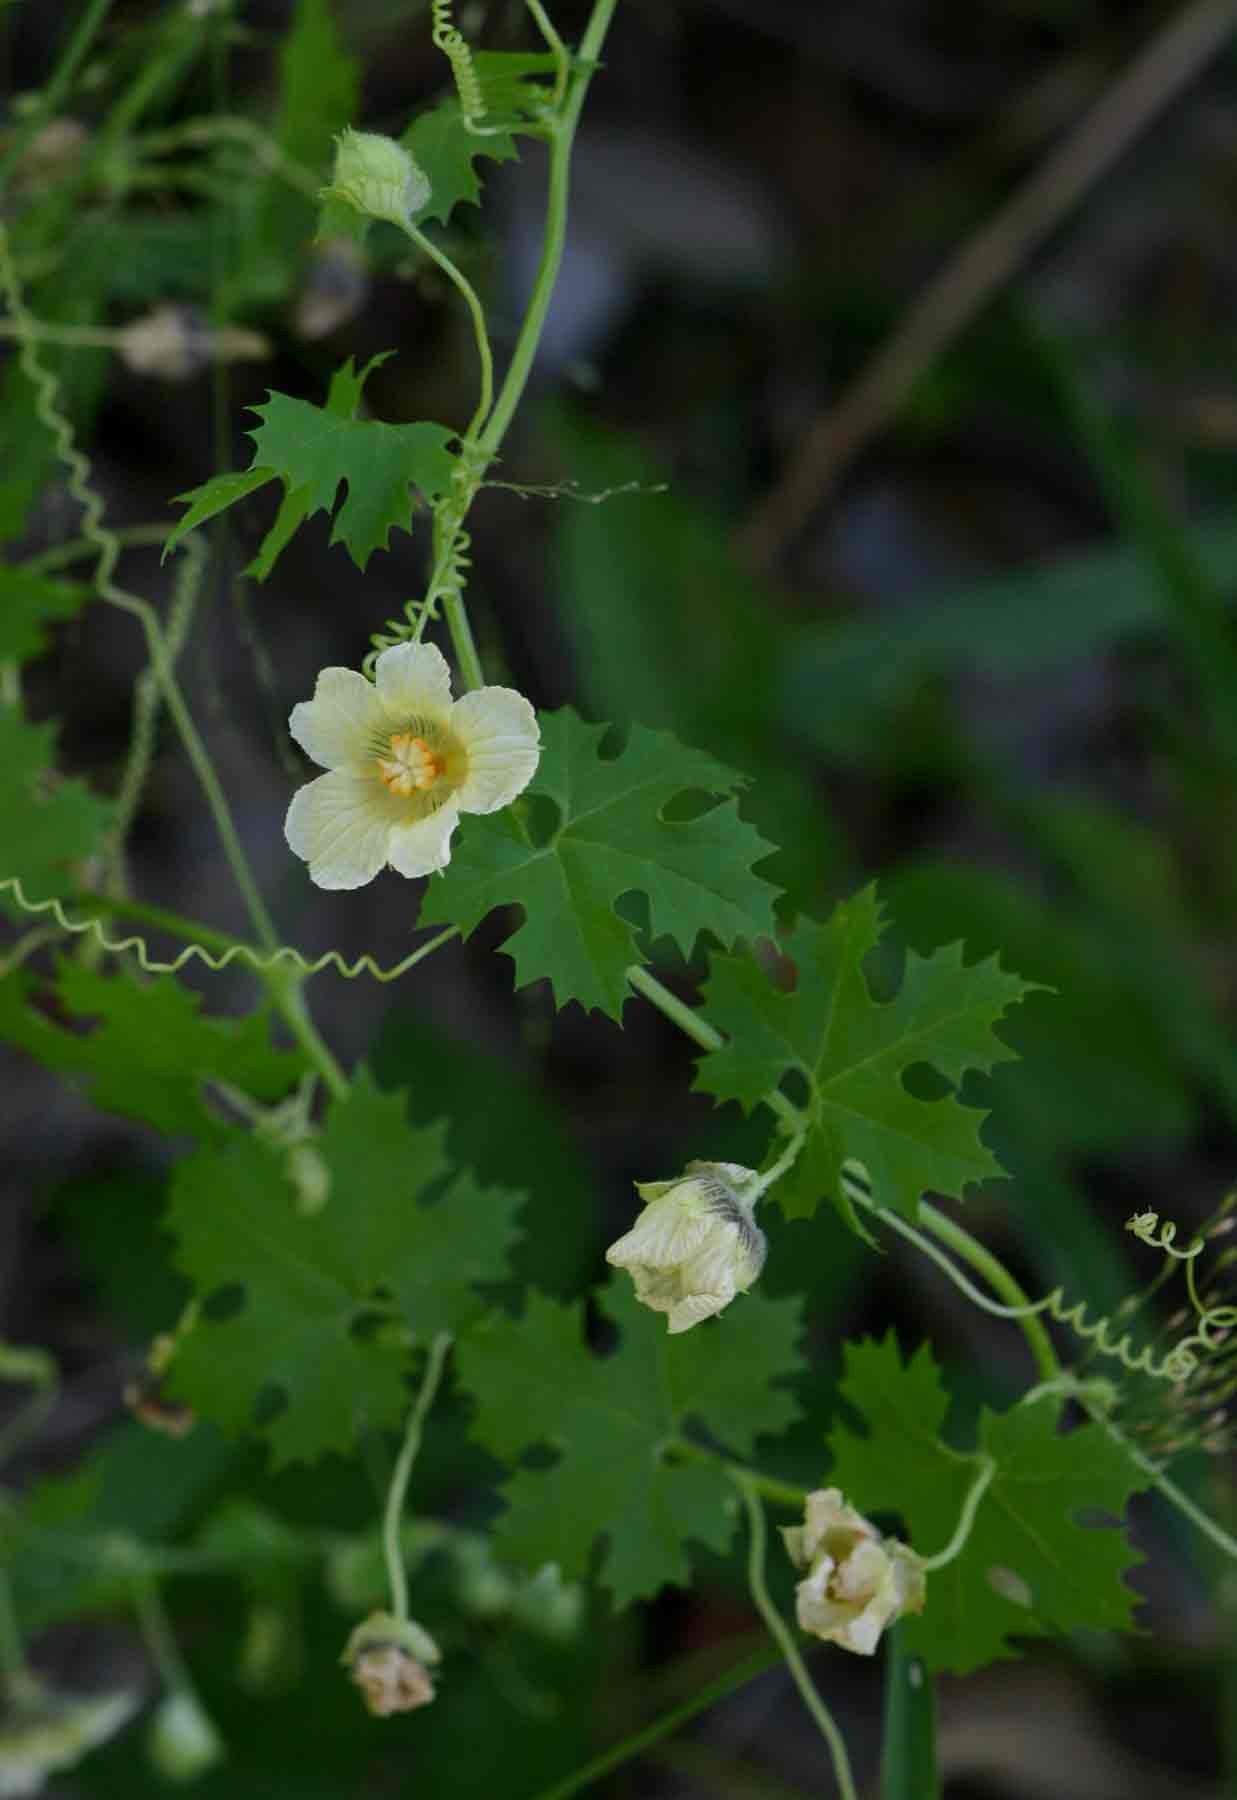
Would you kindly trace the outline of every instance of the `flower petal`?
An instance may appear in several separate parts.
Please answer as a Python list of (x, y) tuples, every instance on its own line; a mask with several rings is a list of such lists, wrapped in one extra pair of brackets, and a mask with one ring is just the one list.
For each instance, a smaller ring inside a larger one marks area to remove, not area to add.
[(292, 850), (309, 863), (309, 876), (319, 886), (330, 889), (355, 889), (368, 883), (386, 863), (393, 809), (383, 788), (374, 777), (339, 768), (307, 784), (294, 795), (285, 821), (285, 834)]
[(463, 696), (452, 708), (450, 728), (467, 753), (467, 772), (457, 795), (461, 811), (483, 814), (493, 812), (509, 804), (528, 784), (536, 770), (540, 754), (540, 731), (535, 712), (529, 701), (515, 690), (504, 687), (484, 687)]
[(435, 645), (403, 643), (382, 652), (375, 662), (375, 681), (382, 708), (387, 718), (394, 723), (405, 723), (415, 718), (431, 717), (444, 720), (451, 710), (451, 677), (447, 662)]
[(388, 852), (390, 863), (400, 874), (410, 878), (431, 874), (446, 867), (450, 859), (450, 839), (458, 821), (458, 806), (454, 795), (437, 810), (420, 819), (396, 824), (390, 833)]
[(374, 685), (353, 669), (334, 667), (320, 671), (312, 701), (296, 704), (288, 720), (291, 734), (313, 760), (328, 769), (367, 759), (375, 727), (383, 722), (381, 704)]
[(710, 1294), (690, 1294), (669, 1308), (667, 1330), (670, 1335), (682, 1333), (706, 1318), (720, 1312), (733, 1297), (733, 1291), (728, 1295)]
[(678, 1266), (696, 1254), (715, 1228), (709, 1217), (691, 1213), (665, 1200), (649, 1204), (628, 1232), (608, 1248), (605, 1259), (613, 1266), (667, 1269)]

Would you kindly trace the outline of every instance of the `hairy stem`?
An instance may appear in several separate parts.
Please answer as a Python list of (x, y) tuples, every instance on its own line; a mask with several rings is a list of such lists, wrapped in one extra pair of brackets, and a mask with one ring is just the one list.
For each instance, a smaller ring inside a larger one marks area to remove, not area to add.
[(793, 1635), (773, 1603), (765, 1581), (766, 1525), (763, 1508), (755, 1486), (745, 1472), (732, 1471), (732, 1476), (743, 1498), (749, 1521), (748, 1581), (753, 1601), (777, 1644), (803, 1700), (828, 1747), (841, 1800), (858, 1800), (844, 1740), (839, 1729), (809, 1675)]
[(411, 1412), (403, 1443), (391, 1479), (384, 1516), (383, 1543), (393, 1614), (402, 1622), (409, 1618), (407, 1577), (400, 1542), (400, 1528), (409, 1480), (420, 1445), (424, 1422), (437, 1393), (452, 1340), (449, 1333), (438, 1333), (431, 1342), (421, 1386)]

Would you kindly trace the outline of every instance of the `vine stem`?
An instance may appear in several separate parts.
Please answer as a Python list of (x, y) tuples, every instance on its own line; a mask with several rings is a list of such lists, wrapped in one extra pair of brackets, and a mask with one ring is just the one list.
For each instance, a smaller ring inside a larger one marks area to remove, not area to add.
[(13, 1693), (29, 1682), (30, 1676), (14, 1602), (11, 1579), (6, 1569), (0, 1567), (0, 1689)]
[(157, 1580), (149, 1568), (143, 1564), (134, 1571), (131, 1584), (133, 1605), (145, 1644), (161, 1680), (168, 1692), (195, 1695), (196, 1691), (178, 1644), (165, 1607)]
[(452, 1341), (451, 1334), (443, 1332), (436, 1335), (429, 1346), (425, 1373), (410, 1415), (403, 1443), (392, 1476), (386, 1503), (383, 1530), (383, 1545), (394, 1616), (404, 1622), (409, 1618), (407, 1577), (400, 1542), (400, 1527), (410, 1476), (420, 1445), (424, 1422), (436, 1396)]
[(472, 444), (491, 410), (493, 395), (493, 359), (483, 310), (476, 291), (454, 262), (409, 220), (400, 224), (404, 233), (451, 281), (463, 298), (469, 311), (473, 328), (480, 367), (480, 393), (476, 410), (464, 436), (464, 443)]
[(111, 0), (90, 0), (63, 55), (59, 60), (51, 79), (39, 95), (34, 109), (19, 128), (0, 162), (0, 190), (45, 120), (52, 116), (69, 90), (78, 69), (111, 9)]
[(803, 1700), (828, 1747), (841, 1800), (858, 1800), (842, 1734), (809, 1675), (793, 1636), (769, 1595), (765, 1579), (765, 1567), (767, 1534), (764, 1511), (755, 1485), (745, 1471), (731, 1470), (731, 1476), (743, 1498), (749, 1520), (749, 1545), (748, 1578), (753, 1601), (777, 1644)]
[(777, 1652), (762, 1647), (722, 1676), (700, 1688), (687, 1700), (664, 1714), (648, 1726), (635, 1732), (538, 1796), (535, 1800), (570, 1800), (607, 1775), (652, 1747), (692, 1718), (743, 1686), (780, 1660)]
[(717, 1452), (680, 1437), (674, 1437), (665, 1447), (678, 1456), (707, 1463), (720, 1468), (733, 1477), (741, 1475), (751, 1483), (757, 1492), (773, 1502), (798, 1510), (802, 1509), (808, 1497), (808, 1491), (796, 1485), (748, 1468)]
[(978, 1452), (981, 1465), (978, 1474), (964, 1501), (957, 1526), (948, 1544), (937, 1554), (922, 1561), (923, 1573), (932, 1573), (944, 1568), (960, 1554), (969, 1539), (979, 1505), (997, 1472), (997, 1461), (985, 1452)]
[(526, 314), (498, 398), (476, 445), (488, 462), (498, 453), (530, 375), (561, 264), (565, 244), (568, 213), (570, 159), (584, 99), (617, 6), (617, 0), (594, 0), (561, 108), (550, 127), (547, 215), (542, 255)]

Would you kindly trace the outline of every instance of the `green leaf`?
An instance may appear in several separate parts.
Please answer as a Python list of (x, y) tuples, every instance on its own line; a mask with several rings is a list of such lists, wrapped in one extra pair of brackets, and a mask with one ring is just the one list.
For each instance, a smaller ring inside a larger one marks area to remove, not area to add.
[(555, 75), (556, 58), (548, 52), (505, 52), (488, 50), (473, 52), (473, 66), (481, 88), (487, 116), (513, 114), (535, 110), (538, 104), (549, 97), (551, 91), (544, 83)]
[(827, 925), (804, 919), (780, 946), (797, 971), (794, 992), (779, 991), (751, 957), (715, 957), (705, 993), (707, 1015), (730, 1039), (724, 1047), (703, 1057), (695, 1085), (722, 1101), (737, 1100), (749, 1111), (792, 1070), (808, 1082), (808, 1134), (799, 1158), (775, 1192), (788, 1217), (810, 1216), (824, 1194), (855, 1224), (841, 1189), (842, 1164), (850, 1158), (864, 1164), (875, 1201), (913, 1218), (924, 1190), (960, 1197), (967, 1186), (1002, 1172), (978, 1134), (985, 1113), (959, 1103), (953, 1092), (929, 1101), (907, 1091), (907, 1072), (925, 1066), (954, 1088), (969, 1069), (985, 1071), (1015, 1054), (995, 1036), (993, 1025), (1031, 986), (1001, 969), (996, 957), (968, 967), (957, 944), (925, 957), (909, 954), (900, 991), (884, 1004), (872, 1000), (863, 962), (881, 940), (882, 910), (871, 887), (837, 908)]
[(275, 1049), (270, 1042), (270, 1015), (264, 1010), (239, 1020), (202, 1017), (200, 996), (166, 975), (140, 983), (126, 972), (110, 976), (75, 960), (62, 963), (47, 996), (74, 1029), (65, 1029), (27, 1001), (40, 993), (28, 975), (0, 986), (0, 1034), (56, 1072), (88, 1078), (87, 1098), (100, 1109), (143, 1121), (168, 1134), (216, 1135), (220, 1119), (203, 1101), (203, 1083), (223, 1080), (261, 1102), (272, 1102), (284, 1096), (306, 1066), (301, 1052)]
[(387, 547), (390, 528), (411, 529), (414, 485), (429, 499), (446, 490), (455, 462), (447, 447), (455, 434), (447, 427), (425, 422), (396, 426), (355, 417), (367, 377), (391, 355), (390, 351), (373, 356), (358, 374), (351, 357), (332, 375), (324, 408), (272, 391), (265, 405), (253, 409), (264, 423), (249, 434), (257, 446), (250, 470), (217, 476), (177, 498), (191, 509), (167, 537), (165, 557), (185, 533), (274, 479), (283, 479), (286, 493), (278, 515), (248, 572), (265, 580), (283, 548), (306, 517), (319, 510), (334, 512), (341, 482), (347, 486), (347, 496), (336, 515), (331, 542), (345, 542), (355, 562), (363, 570), (374, 549)]
[[(74, 885), (76, 867), (95, 852), (110, 820), (110, 805), (90, 792), (81, 781), (61, 778), (52, 767), (56, 727), (50, 723), (32, 725), (23, 720), (15, 705), (0, 707), (0, 766), (4, 771), (0, 798), (0, 878), (19, 877), (30, 901), (66, 894)], [(5, 898), (5, 908), (13, 917), (16, 904)]]
[(174, 497), (175, 502), (188, 505), (190, 509), (174, 526), (164, 544), (162, 558), (166, 558), (186, 534), (249, 495), (260, 487), (277, 478), (278, 472), (275, 468), (251, 467), (248, 471), (219, 474), (198, 487)]
[[(312, 490), (308, 487), (292, 488), (285, 485), (285, 493), (276, 518), (260, 547), (257, 555), (244, 572), (260, 581), (268, 577), (278, 558), (300, 525), (312, 510)], [(325, 411), (335, 418), (354, 419), (361, 400), (365, 383), (373, 370), (389, 360), (392, 351), (374, 355), (358, 374), (351, 356), (332, 375), (325, 404)]]
[(585, 724), (570, 707), (542, 717), (542, 758), (528, 793), (551, 799), (558, 812), (557, 828), (548, 842), (534, 844), (521, 834), (510, 812), (470, 819), (447, 872), (429, 885), (420, 922), (454, 923), (467, 935), (496, 906), (515, 903), (524, 907), (525, 922), (508, 941), (520, 986), (548, 977), (559, 1007), (572, 999), (620, 1018), (627, 989), (624, 970), (641, 958), (634, 930), (616, 911), (616, 902), (633, 891), (647, 897), (651, 936), (669, 935), (687, 956), (706, 929), (726, 944), (771, 930), (773, 888), (750, 869), (774, 848), (739, 817), (733, 800), (688, 820), (665, 818), (666, 805), (687, 791), (733, 795), (743, 777), (703, 752), (683, 747), (671, 734), (634, 726), (620, 755), (603, 759), (598, 748), (609, 727)]
[(0, 561), (0, 660), (24, 661), (41, 653), (48, 647), (48, 636), (44, 627), (74, 615), (88, 599), (91, 591), (86, 585), (33, 574), (19, 567)]
[(561, 1306), (532, 1290), (522, 1319), (492, 1314), (459, 1349), (459, 1378), (477, 1399), (476, 1437), (487, 1449), (510, 1461), (536, 1443), (550, 1444), (562, 1454), (550, 1470), (518, 1469), (502, 1490), (508, 1509), (495, 1528), (499, 1553), (532, 1566), (555, 1560), (569, 1576), (587, 1574), (598, 1536), (608, 1536), (599, 1574), (619, 1607), (689, 1577), (685, 1538), (724, 1552), (734, 1530), (733, 1491), (721, 1468), (702, 1462), (669, 1463), (664, 1448), (689, 1419), (699, 1419), (727, 1449), (749, 1455), (759, 1434), (779, 1432), (800, 1415), (795, 1399), (770, 1383), (795, 1375), (802, 1366), (794, 1348), (801, 1329), (801, 1301), (747, 1296), (721, 1320), (670, 1338), (661, 1319), (637, 1303), (624, 1277), (603, 1289), (604, 1311), (620, 1327), (620, 1346), (608, 1355), (596, 1355), (585, 1341), (585, 1304)]
[(364, 569), (373, 550), (387, 547), (390, 528), (411, 530), (413, 485), (429, 500), (448, 487), (455, 461), (447, 447), (455, 434), (448, 427), (426, 422), (398, 425), (341, 417), (309, 403), (272, 391), (266, 404), (253, 409), (264, 423), (249, 434), (255, 442), (254, 468), (275, 468), (291, 491), (305, 489), (306, 512), (334, 512), (340, 484), (346, 484), (348, 494), (336, 514), (331, 543), (344, 542), (358, 567)]
[(463, 203), (479, 204), (482, 186), (472, 166), (481, 155), (499, 163), (518, 160), (518, 151), (509, 130), (481, 137), (469, 131), (463, 121), (458, 101), (453, 95), (417, 117), (398, 140), (410, 152), (431, 183), (430, 197), (415, 218), (419, 226), (434, 222), (446, 224), (457, 206)]
[[(1045, 1398), (998, 1413), (982, 1409), (977, 1446), (997, 1462), (997, 1473), (981, 1501), (965, 1550), (945, 1568), (929, 1575), (924, 1612), (903, 1622), (906, 1651), (936, 1669), (962, 1674), (1017, 1653), (1009, 1640), (1083, 1628), (1128, 1628), (1136, 1596), (1122, 1578), (1139, 1560), (1118, 1529), (1077, 1522), (1080, 1511), (1122, 1514), (1130, 1494), (1147, 1482), (1100, 1425), (1087, 1424), (1061, 1436), (1058, 1402)], [(845, 1346), (845, 1374), (839, 1391), (866, 1423), (866, 1436), (839, 1422), (829, 1436), (830, 1478), (863, 1513), (893, 1512), (905, 1522), (913, 1548), (929, 1557), (949, 1543), (976, 1473), (977, 1463), (939, 1438), (950, 1402), (927, 1344), (904, 1364), (892, 1331), (881, 1343), (871, 1340)]]
[(273, 134), (284, 153), (308, 168), (325, 171), (334, 135), (352, 121), (358, 108), (360, 83), (357, 61), (349, 53), (338, 26), (331, 0), (297, 0), (294, 21), (279, 54), (280, 100)]
[[(167, 1222), (179, 1245), (178, 1264), (206, 1302), (198, 1323), (179, 1343), (171, 1380), (177, 1395), (230, 1432), (252, 1427), (259, 1406), (275, 1464), (314, 1460), (328, 1450), (347, 1451), (360, 1431), (396, 1424), (407, 1405), (405, 1336), (377, 1323), (392, 1301), (418, 1343), (439, 1331), (464, 1332), (487, 1310), (479, 1284), (504, 1280), (520, 1196), (498, 1189), (482, 1191), (465, 1171), (428, 1205), (425, 1198), (449, 1172), (442, 1127), (410, 1128), (401, 1094), (383, 1094), (362, 1071), (346, 1098), (334, 1101), (314, 1147), (331, 1176), (327, 1201), (311, 1214), (298, 1210), (281, 1152), (252, 1136), (182, 1162), (174, 1178)], [(236, 1296), (244, 1297), (234, 1310), (212, 1308), (211, 1295)]]

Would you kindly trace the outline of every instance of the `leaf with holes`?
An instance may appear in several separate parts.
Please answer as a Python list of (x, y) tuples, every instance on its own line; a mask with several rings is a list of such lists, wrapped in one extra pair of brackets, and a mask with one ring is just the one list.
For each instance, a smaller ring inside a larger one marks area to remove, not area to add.
[(667, 935), (689, 956), (701, 931), (709, 931), (726, 944), (771, 930), (773, 888), (750, 869), (774, 848), (739, 816), (732, 799), (688, 820), (665, 817), (668, 804), (688, 791), (732, 796), (743, 778), (707, 754), (685, 747), (670, 734), (633, 726), (624, 749), (614, 758), (599, 754), (608, 726), (586, 724), (570, 707), (542, 717), (542, 757), (528, 792), (554, 802), (558, 824), (549, 842), (531, 843), (511, 811), (470, 819), (448, 869), (431, 883), (422, 906), (421, 923), (453, 923), (469, 934), (496, 905), (520, 904), (526, 920), (508, 941), (520, 986), (547, 977), (560, 1007), (572, 999), (619, 1019), (627, 992), (626, 970), (641, 957), (634, 929), (617, 911), (617, 903), (630, 892), (646, 896), (652, 937)]
[[(977, 1448), (995, 1460), (998, 1470), (981, 1500), (963, 1553), (929, 1577), (924, 1612), (902, 1622), (907, 1651), (937, 1669), (962, 1674), (1018, 1653), (1009, 1640), (1079, 1629), (1129, 1628), (1136, 1597), (1123, 1578), (1139, 1560), (1117, 1527), (1078, 1522), (1080, 1513), (1122, 1514), (1131, 1493), (1147, 1484), (1122, 1447), (1095, 1423), (1060, 1434), (1058, 1402), (1048, 1397), (998, 1413), (982, 1408)], [(846, 1344), (841, 1396), (863, 1419), (862, 1433), (838, 1422), (828, 1437), (832, 1462), (827, 1479), (863, 1512), (899, 1515), (917, 1552), (930, 1557), (950, 1542), (978, 1468), (977, 1457), (953, 1449), (939, 1437), (951, 1402), (927, 1344), (904, 1364), (892, 1331), (884, 1340)]]
[(801, 1328), (801, 1300), (746, 1296), (720, 1320), (670, 1338), (661, 1319), (636, 1301), (625, 1278), (615, 1278), (602, 1292), (604, 1310), (621, 1331), (618, 1349), (599, 1356), (586, 1344), (584, 1304), (560, 1305), (532, 1291), (521, 1319), (493, 1313), (459, 1349), (459, 1377), (477, 1401), (474, 1434), (484, 1447), (509, 1462), (539, 1442), (561, 1453), (551, 1469), (518, 1468), (501, 1490), (508, 1508), (495, 1527), (499, 1552), (531, 1567), (555, 1560), (569, 1576), (587, 1574), (598, 1538), (607, 1537), (599, 1574), (619, 1607), (689, 1578), (686, 1538), (725, 1552), (734, 1530), (733, 1489), (721, 1469), (704, 1462), (668, 1460), (665, 1448), (689, 1420), (700, 1420), (717, 1441), (738, 1454), (751, 1454), (758, 1435), (783, 1431), (801, 1410), (781, 1385), (802, 1369), (795, 1347)]
[(174, 1175), (167, 1224), (178, 1244), (177, 1262), (204, 1303), (195, 1326), (179, 1339), (170, 1382), (175, 1395), (227, 1430), (263, 1429), (277, 1466), (351, 1448), (360, 1432), (397, 1424), (408, 1402), (406, 1330), (422, 1345), (437, 1332), (465, 1333), (488, 1310), (483, 1285), (504, 1281), (521, 1197), (502, 1189), (481, 1190), (468, 1172), (457, 1172), (443, 1193), (435, 1194), (452, 1168), (444, 1150), (445, 1126), (409, 1127), (402, 1095), (381, 1092), (362, 1070), (347, 1097), (334, 1101), (314, 1147), (330, 1177), (326, 1201), (309, 1212), (299, 1206), (280, 1150), (250, 1135), (183, 1161)]
[(884, 1004), (872, 999), (863, 964), (880, 940), (884, 917), (873, 887), (837, 907), (827, 925), (804, 919), (780, 945), (796, 971), (794, 992), (780, 991), (751, 956), (716, 956), (705, 992), (707, 1016), (730, 1040), (701, 1059), (695, 1085), (720, 1101), (737, 1100), (749, 1111), (793, 1071), (807, 1083), (808, 1136), (797, 1162), (775, 1191), (789, 1217), (810, 1216), (824, 1194), (858, 1227), (841, 1187), (842, 1163), (854, 1159), (865, 1167), (874, 1200), (912, 1218), (925, 1190), (960, 1196), (968, 1185), (1003, 1173), (978, 1133), (985, 1114), (959, 1102), (952, 1091), (934, 1100), (914, 1096), (906, 1086), (907, 1071), (926, 1066), (953, 1089), (970, 1069), (985, 1071), (1014, 1055), (992, 1028), (1033, 986), (1002, 970), (996, 956), (968, 967), (958, 944), (924, 957), (908, 955), (900, 991)]

